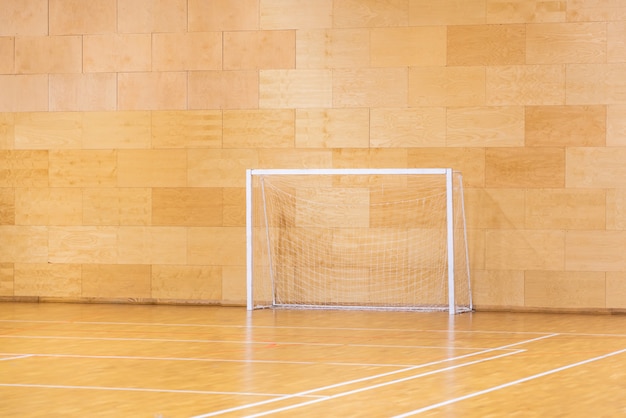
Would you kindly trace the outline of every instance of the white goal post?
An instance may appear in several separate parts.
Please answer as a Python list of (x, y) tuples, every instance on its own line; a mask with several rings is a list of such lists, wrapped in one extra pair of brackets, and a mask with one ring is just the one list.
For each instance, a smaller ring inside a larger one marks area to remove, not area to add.
[(247, 169), (246, 176), (247, 307), (248, 308), (368, 309), (385, 310), (446, 311), (452, 314), (472, 311), (470, 275), (461, 173), (448, 168), (360, 169)]

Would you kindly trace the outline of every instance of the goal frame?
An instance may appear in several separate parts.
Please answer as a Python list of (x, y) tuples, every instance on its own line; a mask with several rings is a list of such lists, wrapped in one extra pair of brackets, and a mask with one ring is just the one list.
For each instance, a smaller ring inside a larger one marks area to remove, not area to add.
[[(447, 252), (447, 276), (449, 315), (457, 314), (455, 295), (455, 278), (454, 257), (455, 253), (454, 224), (453, 177), (454, 172), (453, 168), (351, 168), (347, 169), (335, 168), (328, 169), (246, 169), (246, 297), (247, 301), (246, 306), (248, 311), (254, 310), (253, 289), (253, 239), (253, 198), (252, 194), (253, 188), (253, 176), (268, 175), (399, 175), (445, 175), (446, 181), (446, 230)], [(467, 243), (466, 228), (464, 228), (466, 266), (467, 270), (469, 299), (469, 311), (473, 309), (471, 297), (469, 259), (467, 252)], [(461, 211), (464, 212), (463, 199), (461, 199)]]

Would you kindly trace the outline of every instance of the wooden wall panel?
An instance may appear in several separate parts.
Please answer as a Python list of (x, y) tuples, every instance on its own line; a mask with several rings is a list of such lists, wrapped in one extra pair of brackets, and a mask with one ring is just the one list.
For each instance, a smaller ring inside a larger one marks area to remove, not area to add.
[(9, 297), (14, 295), (14, 263), (0, 263), (0, 296), (9, 296)]
[(348, 168), (352, 167), (369, 168), (397, 168), (406, 167), (409, 162), (407, 154), (407, 150), (403, 149), (385, 148), (375, 149), (373, 148), (365, 149), (344, 148), (332, 150), (332, 166), (339, 168)]
[(446, 117), (445, 108), (433, 107), (429, 108), (401, 109), (391, 108), (371, 109), (370, 114), (370, 147), (379, 148), (442, 147), (446, 145)]
[(164, 227), (160, 226), (148, 227), (139, 227), (129, 226), (117, 228), (117, 263), (122, 264), (143, 264), (148, 265), (152, 264), (177, 265), (182, 265), (187, 264), (187, 232), (185, 227)]
[(77, 188), (17, 188), (15, 194), (15, 225), (81, 225), (83, 221), (82, 214), (83, 207), (82, 206), (83, 198), (81, 189)]
[(332, 18), (333, 0), (320, 0), (313, 2), (306, 0), (265, 0), (259, 3), (260, 29), (299, 29), (328, 28), (332, 27)]
[(48, 150), (0, 150), (0, 187), (48, 187), (49, 168)]
[(294, 110), (288, 109), (283, 110), (228, 110), (223, 112), (223, 148), (293, 148), (295, 139), (295, 114)]
[(626, 231), (611, 231), (593, 230), (591, 231), (568, 231), (566, 234), (566, 245), (565, 262), (567, 271), (626, 271), (626, 260), (624, 257), (623, 249), (626, 242)]
[(526, 32), (526, 64), (586, 63), (605, 63), (607, 56), (607, 30), (605, 22), (594, 22), (592, 23), (561, 23), (528, 25)]
[(152, 35), (152, 69), (155, 71), (182, 71), (215, 70), (222, 69), (223, 63), (223, 37), (221, 32), (184, 32), (182, 33), (156, 33)]
[(622, 309), (626, 308), (626, 272), (606, 272), (606, 307), (610, 309)]
[(141, 33), (164, 32), (183, 32), (187, 30), (187, 0), (134, 0), (132, 1), (125, 1), (117, 4), (117, 28), (120, 33)]
[(14, 274), (14, 296), (35, 296), (69, 298), (76, 298), (81, 296), (82, 280), (82, 270), (80, 264), (59, 264), (41, 263), (37, 264), (33, 263), (19, 263), (15, 265)]
[(568, 1), (564, 0), (560, 1), (546, 0), (487, 0), (487, 6), (486, 19), (488, 23), (516, 23), (539, 22), (562, 22), (567, 19), (568, 5)]
[(466, 220), (468, 228), (494, 229), (523, 229), (525, 224), (525, 194), (523, 190), (517, 189), (488, 189), (466, 188), (464, 198), (466, 209)]
[(106, 225), (110, 226), (125, 225), (134, 225), (139, 226), (146, 225), (150, 225), (152, 217), (151, 208), (152, 190), (149, 188), (109, 188), (100, 187), (96, 188), (83, 188), (82, 207), (83, 207), (82, 220), (85, 225)]
[(0, 97), (0, 112), (40, 111), (47, 111), (49, 108), (49, 75), (34, 74), (32, 75), (0, 75), (0, 89), (3, 93)]
[(463, 176), (463, 183), (465, 187), (483, 187), (485, 184), (485, 150), (481, 148), (430, 148), (408, 149), (407, 151), (408, 167), (417, 168), (440, 167), (449, 167), (462, 172)]
[(199, 71), (188, 73), (188, 109), (253, 109), (258, 107), (259, 103), (259, 76), (258, 71), (252, 70), (244, 70), (240, 71)]
[(606, 230), (626, 230), (626, 188), (622, 187), (615, 189), (608, 189), (606, 193), (607, 196), (606, 201), (607, 210), (606, 217)]
[[(150, 71), (152, 66), (152, 38), (150, 34), (146, 33), (132, 33), (130, 34), (109, 34), (89, 35), (83, 36), (82, 70), (87, 73), (94, 72), (109, 72), (107, 73), (119, 72)], [(125, 2), (126, 6), (133, 3)]]
[(94, 73), (92, 74), (50, 74), (49, 111), (56, 111), (79, 110), (84, 111), (111, 111), (116, 109), (117, 105), (117, 78), (115, 73)]
[(485, 158), (485, 183), (487, 187), (542, 188), (562, 188), (565, 184), (565, 152), (563, 148), (544, 147), (546, 148), (487, 148)]
[(409, 25), (421, 25), (444, 24), (452, 25), (475, 24), (485, 23), (487, 3), (487, 0), (483, 0), (460, 2), (453, 0), (443, 0), (435, 2), (428, 0), (409, 0)]
[(527, 106), (525, 116), (525, 146), (590, 146), (601, 147), (605, 145), (607, 137), (607, 106)]
[(246, 168), (251, 168), (258, 167), (258, 151), (251, 149), (193, 149), (188, 152), (188, 178), (187, 182), (189, 187), (245, 187), (245, 172)]
[(152, 225), (171, 226), (222, 226), (223, 207), (222, 192), (222, 188), (153, 188), (152, 193)]
[(606, 301), (605, 273), (601, 272), (562, 272), (528, 271), (525, 274), (525, 305), (529, 307), (556, 308), (606, 308)]
[(332, 79), (333, 107), (407, 107), (408, 88), (407, 68), (366, 68), (357, 70), (341, 69), (334, 70)]
[(389, 28), (378, 28), (372, 29), (370, 37), (370, 59), (372, 67), (394, 67), (417, 66), (443, 66), (446, 62), (446, 26), (417, 26), (415, 27)]
[(259, 30), (259, 0), (242, 0), (235, 2), (228, 0), (188, 0), (188, 29), (191, 31), (223, 31), (246, 30)]
[(296, 33), (292, 30), (287, 31), (260, 31), (226, 32), (223, 35), (223, 70), (260, 69), (295, 69), (295, 45)]
[(14, 135), (15, 127), (15, 115), (12, 113), (0, 113), (0, 149), (11, 149), (15, 148), (15, 133)]
[(526, 64), (526, 25), (515, 24), (517, 25), (456, 25), (448, 26), (447, 33), (447, 64), (461, 66), (512, 65)]
[(258, 168), (332, 168), (332, 154), (331, 150), (323, 149), (293, 150), (281, 150), (264, 148), (258, 150)]
[(15, 225), (15, 189), (11, 188), (0, 188), (0, 225)]
[(187, 105), (187, 74), (184, 72), (152, 72), (148, 73), (140, 72), (132, 73), (118, 73), (118, 84), (117, 97), (119, 110), (153, 110), (166, 109), (170, 110), (181, 109), (185, 109)]
[(609, 64), (572, 64), (567, 66), (567, 78), (566, 82), (567, 104), (623, 104), (626, 100), (626, 63), (611, 63)]
[(383, 2), (375, 0), (335, 0), (333, 3), (333, 26), (339, 28), (376, 27), (408, 26), (409, 0), (394, 0)]
[(189, 301), (199, 300), (206, 301), (219, 301), (222, 297), (222, 274), (221, 267), (209, 266), (187, 266), (153, 265), (151, 275), (151, 293), (153, 298), (162, 299), (169, 299)]
[(137, 111), (129, 112), (121, 111), (119, 112), (84, 112), (82, 116), (82, 148), (89, 149), (135, 149), (150, 148), (151, 144), (151, 116), (150, 112), (144, 111)]
[(63, 73), (80, 73), (82, 68), (82, 60), (81, 37), (77, 36), (51, 36), (47, 37), (15, 37), (15, 71), (18, 74)]
[(81, 0), (49, 0), (49, 28), (51, 35), (70, 35), (81, 34), (110, 33), (115, 31), (117, 26), (116, 6), (117, 2), (109, 0), (95, 0), (85, 3)]
[(342, 29), (338, 30), (322, 29), (298, 30), (296, 34), (295, 56), (296, 68), (300, 69), (327, 68), (358, 68), (370, 66), (370, 34), (369, 30), (361, 28), (354, 29)]
[(573, 147), (566, 150), (566, 187), (616, 188), (623, 187), (623, 179), (626, 174), (626, 148), (583, 148)]
[(200, 110), (196, 111), (154, 111), (150, 116), (150, 123), (149, 130), (151, 137), (151, 145), (155, 148), (221, 148), (222, 144), (222, 112), (219, 110)]
[(571, 0), (568, 2), (567, 13), (567, 21), (611, 21), (626, 20), (626, 5), (622, 4), (621, 1), (610, 0), (605, 2), (578, 0)]
[(13, 36), (17, 35), (32, 36), (40, 36), (48, 34), (48, 0), (7, 0), (3, 2), (3, 13), (0, 13), (0, 36)]
[(48, 256), (48, 228), (43, 226), (22, 226), (4, 225), (0, 227), (0, 263), (47, 263), (49, 259)]
[(370, 112), (364, 108), (352, 109), (297, 109), (295, 117), (295, 148), (365, 148), (369, 147), (370, 125)]
[(259, 107), (265, 109), (288, 108), (322, 108), (331, 107), (333, 98), (333, 90), (332, 83), (333, 79), (332, 72), (324, 69), (310, 70), (261, 70), (259, 77)]
[(607, 62), (626, 62), (626, 20), (621, 22), (607, 22)]
[(222, 208), (223, 212), (222, 214), (223, 226), (237, 226), (241, 227), (246, 225), (246, 192), (245, 188), (236, 188), (223, 188), (223, 193), (222, 198), (223, 204)]
[(518, 65), (516, 66), (502, 66), (486, 67), (486, 89), (487, 105), (558, 105), (565, 104), (565, 67), (561, 65)]
[(472, 291), (478, 307), (493, 307), (500, 308), (523, 307), (525, 302), (524, 298), (525, 294), (524, 271), (476, 271), (472, 277)]
[(94, 263), (115, 264), (117, 260), (118, 242), (117, 229), (113, 227), (99, 226), (52, 226), (47, 228), (47, 240), (46, 249), (48, 252), (48, 257), (47, 262), (72, 264), (77, 263)]
[(183, 187), (187, 185), (187, 152), (183, 149), (176, 149), (168, 150), (162, 149), (140, 150), (118, 150), (116, 163), (117, 171), (117, 187)]
[(113, 150), (52, 150), (49, 155), (50, 173), (49, 185), (52, 187), (93, 187), (97, 186), (108, 187), (112, 187), (117, 185), (117, 168), (118, 164), (117, 151)]
[(458, 147), (519, 147), (524, 145), (524, 108), (520, 106), (504, 106), (500, 107), (470, 107), (448, 108), (446, 114), (446, 145)]
[(607, 108), (607, 119), (606, 123), (607, 127), (606, 134), (606, 146), (619, 146), (621, 147), (626, 146), (626, 105), (609, 105)]
[(556, 230), (539, 230), (535, 231), (529, 230), (487, 230), (486, 235), (486, 270), (541, 270), (560, 271), (565, 269), (565, 232)]
[(246, 294), (246, 266), (222, 266), (222, 284), (221, 288), (222, 292), (221, 298), (222, 304), (229, 305), (236, 305), (241, 306), (246, 304), (245, 296)]
[(227, 266), (241, 266), (245, 264), (246, 241), (245, 228), (241, 227), (218, 227), (214, 228), (202, 227), (190, 227), (188, 230), (188, 264), (193, 265)]
[(14, 72), (15, 60), (15, 38), (13, 37), (4, 36), (0, 38), (0, 74), (10, 74)]
[(602, 230), (606, 224), (606, 192), (602, 190), (590, 190), (584, 189), (578, 190), (556, 189), (558, 190), (544, 189), (538, 190), (529, 188), (526, 192), (525, 207), (525, 227), (531, 229)]
[(82, 116), (80, 112), (56, 112), (52, 113), (44, 112), (28, 112), (15, 115), (14, 126), (15, 149), (78, 149), (82, 148)]
[(87, 298), (97, 298), (114, 299), (131, 300), (135, 298), (151, 298), (151, 267), (147, 265), (127, 265), (105, 264), (84, 264), (82, 267), (82, 287), (81, 296)]
[(485, 68), (477, 66), (475, 67), (413, 67), (409, 69), (409, 93), (408, 103), (410, 107), (457, 106), (483, 106), (486, 102), (485, 90), (486, 86)]

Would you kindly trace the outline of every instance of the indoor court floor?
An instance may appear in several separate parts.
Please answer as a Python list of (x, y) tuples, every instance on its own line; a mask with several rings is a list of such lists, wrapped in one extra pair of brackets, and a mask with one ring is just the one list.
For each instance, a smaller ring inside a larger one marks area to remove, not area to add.
[(265, 310), (248, 313), (245, 308), (186, 306), (0, 303), (0, 417), (264, 417), (626, 417), (626, 315), (591, 315), (481, 312), (464, 314), (355, 311)]

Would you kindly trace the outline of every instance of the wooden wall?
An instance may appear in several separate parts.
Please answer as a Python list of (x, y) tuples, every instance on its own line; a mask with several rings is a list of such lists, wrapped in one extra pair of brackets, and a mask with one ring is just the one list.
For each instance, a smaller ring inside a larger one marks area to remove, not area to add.
[(0, 0), (0, 299), (153, 301), (238, 304), (245, 299), (244, 169), (250, 167), (406, 167), (451, 166), (464, 173), (475, 303), (478, 308), (589, 310), (626, 309), (626, 2), (619, 0), (237, 0)]

